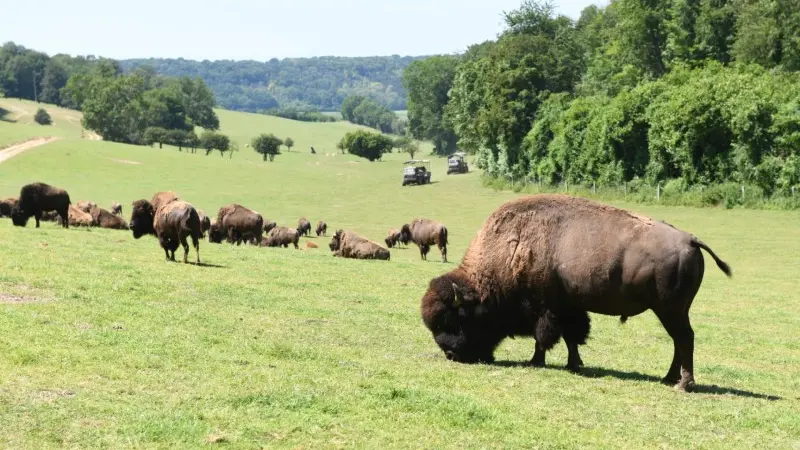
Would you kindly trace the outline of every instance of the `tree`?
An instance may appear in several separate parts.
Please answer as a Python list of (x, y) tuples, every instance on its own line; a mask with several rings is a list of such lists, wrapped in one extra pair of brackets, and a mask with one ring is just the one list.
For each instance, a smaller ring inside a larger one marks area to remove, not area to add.
[(69, 76), (67, 69), (64, 64), (55, 59), (50, 59), (45, 66), (41, 84), (41, 92), (39, 96), (42, 102), (61, 105), (61, 89), (66, 86)]
[(34, 117), (34, 121), (41, 125), (51, 125), (52, 121), (50, 115), (45, 109), (39, 108), (36, 113)]
[(286, 146), (288, 151), (291, 151), (291, 149), (294, 145), (294, 142), (292, 138), (291, 137), (287, 137), (283, 142), (283, 146), (284, 144)]
[(403, 80), (408, 96), (407, 102), (409, 127), (411, 133), (416, 139), (433, 141), (435, 154), (442, 155), (448, 154), (455, 150), (457, 142), (457, 137), (451, 125), (445, 118), (445, 110), (449, 101), (448, 95), (453, 83), (457, 69), (461, 59), (455, 56), (434, 56), (429, 58), (412, 62), (404, 73)]
[(268, 158), (271, 163), (276, 155), (280, 154), (280, 147), (284, 142), (272, 134), (262, 134), (251, 140), (251, 146), (256, 152), (261, 154), (265, 162)]
[(399, 149), (404, 152), (409, 154), (409, 155), (412, 160), (419, 150), (419, 145), (416, 141), (411, 138), (407, 136), (403, 136), (394, 140), (393, 147)]
[(198, 78), (192, 79), (188, 77), (181, 77), (178, 81), (178, 88), (182, 95), (183, 106), (188, 118), (193, 125), (201, 127), (207, 130), (219, 130), (219, 120), (213, 109), (216, 104), (215, 96), (202, 79)]
[(346, 150), (351, 154), (365, 158), (371, 161), (380, 160), (383, 154), (389, 152), (393, 145), (392, 139), (383, 134), (359, 130), (360, 131), (350, 132), (345, 135), (339, 143), (339, 147)]
[[(189, 122), (182, 99), (180, 91), (174, 88), (167, 87), (146, 91), (143, 95), (143, 101), (146, 106), (145, 115), (145, 120), (149, 126), (160, 127), (169, 130), (182, 130), (187, 131), (193, 128)], [(143, 87), (146, 82), (141, 78)]]
[(168, 130), (166, 137), (166, 142), (170, 144), (179, 148), (179, 151), (182, 151), (182, 148), (188, 144), (189, 140), (189, 135), (187, 131), (178, 129)]
[(143, 98), (144, 93), (142, 80), (137, 77), (94, 77), (89, 83), (85, 99), (82, 106), (84, 112), (82, 123), (85, 128), (96, 132), (102, 136), (104, 140), (128, 143), (139, 143), (142, 139), (144, 131), (147, 125), (145, 119), (146, 104)]
[(200, 135), (198, 143), (200, 147), (206, 149), (206, 157), (214, 150), (219, 150), (222, 156), (224, 152), (229, 150), (231, 143), (229, 137), (223, 134), (207, 130)]
[(159, 149), (163, 148), (163, 142), (169, 142), (167, 138), (167, 130), (159, 127), (148, 127), (145, 131), (144, 135), (144, 139), (147, 144), (150, 145), (157, 143), (159, 144)]

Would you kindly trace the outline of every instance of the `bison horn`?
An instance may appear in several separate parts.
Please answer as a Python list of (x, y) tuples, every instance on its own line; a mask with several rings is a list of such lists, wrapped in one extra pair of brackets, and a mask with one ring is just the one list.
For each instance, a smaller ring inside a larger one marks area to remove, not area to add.
[(460, 307), (461, 301), (459, 289), (456, 283), (452, 283), (452, 285), (454, 292), (454, 298), (453, 306), (457, 308)]

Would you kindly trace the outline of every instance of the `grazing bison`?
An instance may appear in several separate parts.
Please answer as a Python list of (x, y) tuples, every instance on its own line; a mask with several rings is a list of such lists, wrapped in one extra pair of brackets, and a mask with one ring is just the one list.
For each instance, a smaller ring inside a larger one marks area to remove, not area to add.
[(305, 218), (299, 218), (298, 223), (297, 230), (300, 236), (310, 236), (311, 228), (311, 223)]
[(76, 203), (76, 207), (82, 211), (88, 213), (89, 213), (92, 208), (97, 207), (97, 204), (94, 202), (86, 200), (81, 200)]
[(369, 259), (390, 260), (390, 252), (376, 243), (359, 236), (355, 232), (341, 230), (336, 231), (329, 245), (330, 250), (334, 252), (334, 256), (357, 259)]
[(446, 227), (439, 222), (427, 219), (415, 219), (409, 224), (403, 225), (401, 229), (401, 238), (403, 242), (413, 242), (419, 247), (422, 260), (427, 260), (427, 256), (431, 245), (436, 245), (441, 252), (443, 264), (447, 262), (447, 254), (448, 232)]
[(295, 249), (298, 249), (299, 237), (299, 232), (295, 229), (291, 229), (283, 226), (279, 226), (272, 229), (259, 245), (265, 247), (277, 247), (282, 246), (287, 249), (289, 244), (294, 244)]
[(264, 233), (264, 234), (268, 234), (271, 230), (277, 227), (277, 223), (274, 221), (268, 219), (264, 219), (263, 229)]
[(327, 225), (325, 221), (320, 220), (317, 224), (315, 232), (316, 232), (317, 237), (322, 236), (327, 236)]
[(111, 212), (112, 214), (121, 216), (123, 213), (122, 209), (122, 205), (115, 201), (112, 203)]
[[(68, 218), (70, 226), (79, 226), (89, 227), (94, 226), (94, 222), (92, 218), (91, 214), (83, 211), (76, 206), (71, 204), (68, 209)], [(61, 219), (59, 217), (59, 224), (61, 223)]]
[(389, 229), (387, 237), (383, 240), (390, 249), (399, 244), (403, 244), (404, 246), (408, 245), (408, 241), (405, 236), (400, 230), (394, 229)]
[(205, 214), (203, 210), (197, 210), (201, 223), (201, 238), (205, 238), (206, 233), (210, 230), (211, 226), (211, 219)]
[(107, 210), (97, 207), (92, 207), (89, 213), (95, 226), (108, 229), (126, 230), (129, 229), (128, 225), (122, 217), (113, 214)]
[(568, 350), (568, 368), (577, 371), (582, 364), (578, 348), (589, 332), (588, 312), (618, 316), (623, 320), (652, 309), (674, 341), (674, 356), (664, 380), (685, 391), (694, 387), (693, 362), (694, 336), (688, 312), (704, 275), (704, 260), (701, 249), (707, 251), (722, 271), (730, 277), (732, 271), (709, 247), (694, 236), (664, 223), (588, 200), (562, 195), (535, 195), (508, 202), (491, 214), (471, 243), (459, 267), (444, 275), (432, 280), (421, 302), (421, 313), (425, 324), (448, 359), (461, 362), (492, 362), (495, 347), (506, 337), (532, 336), (537, 340), (531, 364), (544, 365), (546, 348), (559, 339), (553, 333), (562, 333)]
[(0, 201), (0, 218), (5, 217), (10, 217), (12, 209), (18, 204), (18, 198), (7, 198), (7, 199)]
[(21, 190), (18, 203), (11, 211), (11, 217), (14, 225), (24, 227), (31, 216), (35, 217), (36, 223), (36, 228), (39, 228), (43, 212), (55, 211), (62, 220), (62, 227), (69, 228), (68, 213), (69, 206), (71, 202), (67, 191), (42, 183), (33, 183), (24, 186)]
[[(189, 245), (186, 237), (191, 237), (193, 246), (196, 251), (196, 262), (200, 265), (199, 248), (199, 242), (201, 231), (199, 215), (193, 206), (181, 200), (172, 192), (159, 192), (153, 197), (152, 201), (140, 200), (133, 202), (130, 225), (134, 238), (138, 239), (145, 234), (151, 234), (156, 236), (168, 260), (175, 260), (174, 254), (180, 244), (184, 247), (184, 263), (188, 262)], [(157, 209), (153, 207), (159, 205)]]
[(215, 240), (221, 241), (222, 236), (227, 237), (227, 241), (239, 245), (244, 241), (246, 243), (252, 241), (257, 243), (262, 240), (263, 228), (263, 217), (258, 213), (246, 207), (236, 204), (232, 204), (221, 208), (218, 213), (214, 235)]

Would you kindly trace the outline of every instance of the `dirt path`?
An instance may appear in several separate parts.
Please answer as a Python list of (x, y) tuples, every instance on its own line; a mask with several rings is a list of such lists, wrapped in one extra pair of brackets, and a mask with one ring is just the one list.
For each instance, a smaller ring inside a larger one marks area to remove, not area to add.
[(13, 157), (25, 151), (60, 139), (59, 137), (45, 137), (41, 138), (36, 138), (17, 144), (1, 149), (0, 150), (0, 164)]

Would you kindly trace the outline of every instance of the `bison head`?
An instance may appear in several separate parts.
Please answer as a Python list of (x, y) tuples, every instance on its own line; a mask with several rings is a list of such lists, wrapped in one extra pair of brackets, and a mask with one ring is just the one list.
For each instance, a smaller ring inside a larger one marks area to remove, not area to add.
[(493, 308), (481, 302), (478, 294), (468, 283), (465, 278), (451, 272), (432, 280), (422, 300), (421, 310), (424, 323), (433, 335), (435, 341), (449, 360), (464, 363), (490, 363), (494, 361), (493, 353), (498, 344), (508, 335), (504, 330), (498, 326)]
[(216, 223), (211, 224), (208, 233), (208, 238), (210, 243), (222, 243), (223, 239), (225, 238), (225, 234), (222, 229), (218, 222), (214, 222)]
[(393, 237), (394, 236), (390, 236), (384, 239), (385, 242), (387, 247), (392, 249), (395, 243)]
[(31, 215), (29, 214), (18, 206), (14, 206), (11, 210), (11, 214), (10, 215), (14, 226), (18, 226), (25, 227)]
[(265, 220), (263, 225), (263, 229), (264, 233), (268, 233), (277, 226), (276, 222), (268, 220)]
[(154, 211), (151, 203), (146, 200), (140, 200), (133, 202), (130, 223), (129, 227), (132, 231), (134, 239), (138, 239), (144, 235), (149, 234), (155, 234), (154, 223)]
[(337, 230), (334, 234), (331, 241), (329, 245), (330, 250), (334, 252), (338, 251), (341, 247), (341, 243), (343, 235), (343, 230)]

